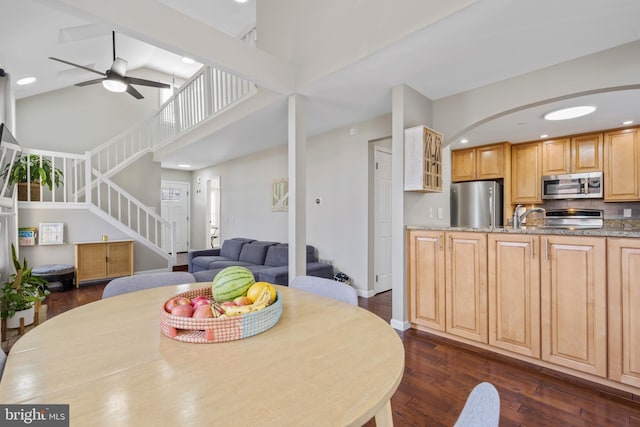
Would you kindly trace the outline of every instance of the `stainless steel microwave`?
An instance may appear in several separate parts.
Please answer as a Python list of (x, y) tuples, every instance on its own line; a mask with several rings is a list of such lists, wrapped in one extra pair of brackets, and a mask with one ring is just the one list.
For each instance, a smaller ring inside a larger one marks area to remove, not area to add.
[(542, 199), (573, 199), (596, 198), (603, 198), (603, 172), (591, 172), (587, 173), (579, 173), (559, 175), (542, 176)]

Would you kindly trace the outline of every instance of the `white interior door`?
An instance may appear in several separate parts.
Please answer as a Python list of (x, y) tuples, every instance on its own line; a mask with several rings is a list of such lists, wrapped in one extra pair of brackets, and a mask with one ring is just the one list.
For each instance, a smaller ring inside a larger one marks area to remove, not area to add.
[(208, 234), (208, 243), (209, 247), (214, 248), (220, 247), (220, 228), (221, 224), (220, 217), (220, 177), (213, 177), (207, 181), (207, 218), (208, 222), (207, 226)]
[(392, 158), (391, 151), (385, 148), (376, 146), (374, 149), (374, 160), (375, 164), (374, 177), (374, 289), (375, 293), (391, 290), (392, 284), (391, 255), (391, 186), (392, 180), (391, 170)]
[[(189, 227), (190, 205), (190, 182), (161, 181), (161, 215), (163, 219), (175, 223), (176, 235), (175, 247), (177, 252), (186, 252), (189, 248)], [(170, 244), (170, 236), (163, 236), (163, 246), (168, 253), (171, 251)]]

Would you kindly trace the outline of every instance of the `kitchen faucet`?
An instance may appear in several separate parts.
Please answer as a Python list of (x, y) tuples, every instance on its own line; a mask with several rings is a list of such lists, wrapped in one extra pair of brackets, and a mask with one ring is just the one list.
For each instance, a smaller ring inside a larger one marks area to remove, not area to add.
[(534, 208), (530, 208), (520, 215), (518, 215), (518, 209), (522, 207), (522, 205), (518, 204), (514, 210), (513, 217), (513, 228), (516, 229), (520, 229), (523, 220), (530, 214), (536, 212), (545, 212), (545, 209), (540, 207)]

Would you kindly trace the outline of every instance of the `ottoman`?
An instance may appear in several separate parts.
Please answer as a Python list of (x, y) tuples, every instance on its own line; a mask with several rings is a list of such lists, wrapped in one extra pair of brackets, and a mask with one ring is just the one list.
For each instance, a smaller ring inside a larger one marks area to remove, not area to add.
[(58, 291), (67, 290), (73, 288), (74, 284), (75, 267), (73, 265), (61, 264), (51, 264), (37, 267), (32, 269), (32, 275), (44, 278), (48, 283), (46, 286), (49, 291)]

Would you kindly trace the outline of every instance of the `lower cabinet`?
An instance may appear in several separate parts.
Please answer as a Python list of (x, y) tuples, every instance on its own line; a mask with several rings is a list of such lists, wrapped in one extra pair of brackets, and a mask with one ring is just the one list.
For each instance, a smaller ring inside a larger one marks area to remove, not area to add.
[(133, 240), (117, 241), (75, 242), (75, 249), (76, 275), (76, 286), (83, 281), (112, 278), (131, 275), (133, 274)]
[(609, 238), (607, 250), (608, 262), (608, 284), (609, 328), (608, 332), (609, 344), (609, 377), (613, 380), (636, 387), (640, 387), (640, 288), (638, 281), (640, 274), (640, 239)]
[(408, 233), (408, 266), (407, 279), (409, 287), (409, 305), (410, 319), (412, 323), (440, 331), (445, 331), (445, 281), (444, 232), (420, 230), (413, 230)]
[(606, 238), (581, 237), (554, 235), (541, 236), (542, 241), (541, 278), (541, 358), (552, 363), (602, 377), (607, 377), (607, 323)]
[(445, 294), (446, 332), (454, 335), (484, 343), (488, 342), (487, 282), (487, 237), (486, 233), (464, 232), (445, 233), (446, 244), (445, 259)]
[(519, 234), (507, 235), (496, 234), (488, 234), (488, 290), (489, 322), (489, 344), (493, 346), (524, 355), (536, 358), (540, 356), (540, 237)]

